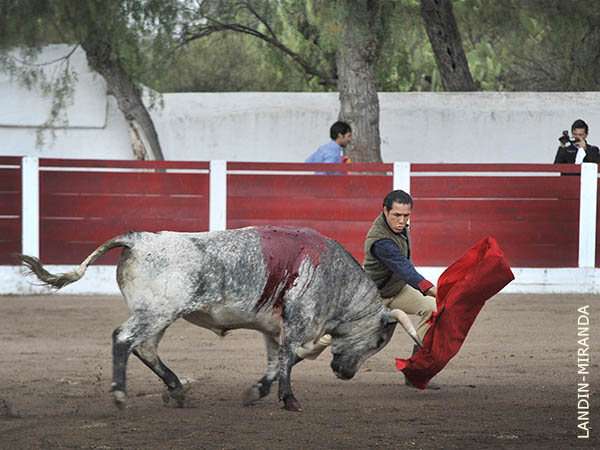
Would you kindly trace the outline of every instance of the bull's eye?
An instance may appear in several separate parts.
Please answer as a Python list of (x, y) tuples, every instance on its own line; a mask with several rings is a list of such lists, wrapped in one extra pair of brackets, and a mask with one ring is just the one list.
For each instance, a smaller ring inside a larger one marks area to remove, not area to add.
[(377, 343), (377, 348), (379, 348), (384, 344), (385, 340), (385, 338), (381, 337), (380, 337)]

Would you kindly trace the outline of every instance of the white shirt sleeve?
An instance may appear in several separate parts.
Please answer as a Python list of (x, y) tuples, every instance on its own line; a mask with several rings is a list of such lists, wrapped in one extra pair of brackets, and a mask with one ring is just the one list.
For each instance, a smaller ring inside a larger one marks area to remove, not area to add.
[(579, 147), (576, 155), (575, 164), (580, 164), (582, 163), (585, 156), (585, 152), (584, 148)]

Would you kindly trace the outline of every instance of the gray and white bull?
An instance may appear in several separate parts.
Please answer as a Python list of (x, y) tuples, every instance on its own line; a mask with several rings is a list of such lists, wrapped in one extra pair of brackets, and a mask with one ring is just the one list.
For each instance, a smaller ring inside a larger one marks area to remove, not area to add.
[(229, 330), (242, 328), (258, 330), (264, 334), (268, 363), (264, 376), (245, 393), (244, 404), (251, 404), (269, 393), (273, 381), (279, 378), (279, 397), (287, 410), (298, 411), (302, 409), (292, 392), (290, 377), (292, 367), (301, 360), (298, 350), (309, 351), (323, 334), (332, 336), (332, 370), (341, 379), (351, 379), (364, 361), (388, 344), (398, 321), (418, 344), (415, 330), (407, 316), (400, 310), (389, 310), (383, 306), (376, 287), (353, 257), (338, 243), (312, 230), (283, 227), (250, 227), (242, 229), (207, 233), (147, 232), (131, 232), (111, 239), (97, 249), (73, 272), (55, 275), (46, 271), (38, 259), (24, 255), (18, 255), (40, 280), (57, 289), (79, 280), (91, 263), (110, 249), (124, 246), (117, 268), (117, 281), (132, 313), (131, 317), (113, 332), (113, 379), (111, 387), (117, 406), (126, 405), (126, 364), (131, 351), (163, 380), (170, 396), (183, 406), (184, 394), (180, 380), (157, 356), (157, 347), (167, 327), (180, 317), (222, 335)]

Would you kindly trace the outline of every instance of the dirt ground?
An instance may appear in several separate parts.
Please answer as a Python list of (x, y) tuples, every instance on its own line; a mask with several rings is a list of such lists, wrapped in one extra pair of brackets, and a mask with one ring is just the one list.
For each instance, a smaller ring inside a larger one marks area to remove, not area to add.
[[(111, 332), (129, 316), (125, 303), (120, 297), (72, 297), (66, 296), (0, 297), (0, 449), (230, 449), (543, 449), (600, 448), (600, 366), (600, 297), (589, 295), (522, 295), (500, 294), (486, 303), (460, 352), (436, 378), (444, 387), (438, 391), (420, 391), (404, 387), (402, 374), (395, 369), (393, 357), (407, 357), (412, 343), (399, 329), (388, 346), (368, 361), (351, 381), (339, 381), (328, 367), (332, 356), (327, 350), (318, 360), (302, 362), (293, 369), (293, 389), (305, 412), (295, 413), (282, 410), (275, 391), (252, 407), (241, 405), (242, 392), (260, 378), (265, 364), (265, 354), (261, 334), (249, 330), (234, 331), (224, 338), (180, 320), (169, 328), (158, 352), (185, 384), (187, 393), (185, 408), (162, 404), (163, 383), (133, 355), (128, 366), (129, 407), (117, 410), (108, 391), (111, 377)], [(578, 439), (577, 402), (577, 309), (590, 304), (590, 339), (592, 363), (590, 367), (590, 439)]]

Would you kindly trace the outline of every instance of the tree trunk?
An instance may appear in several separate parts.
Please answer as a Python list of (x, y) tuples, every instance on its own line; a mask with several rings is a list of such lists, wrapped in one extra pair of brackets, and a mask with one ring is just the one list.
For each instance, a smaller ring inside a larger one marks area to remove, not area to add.
[(346, 149), (346, 153), (353, 162), (382, 162), (380, 150), (379, 115), (379, 103), (377, 89), (376, 71), (379, 54), (379, 50), (373, 27), (377, 25), (372, 22), (373, 10), (378, 8), (377, 2), (372, 0), (365, 0), (357, 1), (345, 0), (346, 6), (343, 16), (343, 42), (336, 56), (340, 105), (339, 120), (347, 122), (351, 125), (353, 138), (352, 142)]
[(468, 65), (462, 44), (462, 40), (453, 13), (452, 0), (421, 0), (421, 13), (430, 42), (433, 49), (444, 90), (449, 91), (472, 91), (476, 90)]
[(119, 107), (127, 120), (132, 141), (132, 150), (137, 159), (150, 159), (163, 160), (164, 158), (153, 122), (145, 106), (142, 101), (139, 89), (135, 86), (130, 77), (118, 61), (107, 60), (97, 56), (95, 51), (84, 44), (83, 47), (86, 52), (90, 67), (100, 73), (106, 81), (110, 93), (116, 97)]

